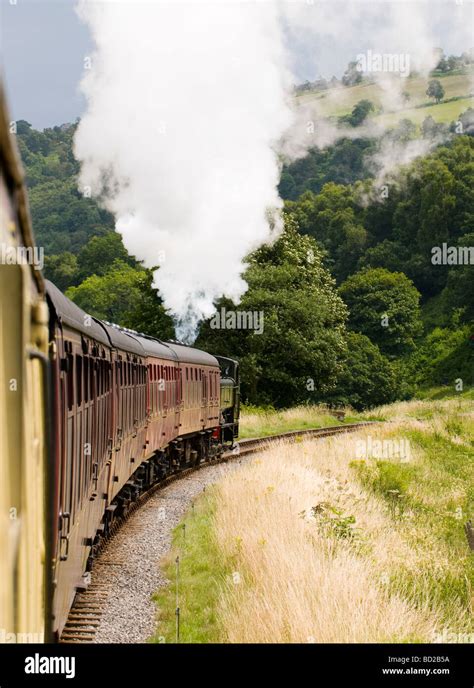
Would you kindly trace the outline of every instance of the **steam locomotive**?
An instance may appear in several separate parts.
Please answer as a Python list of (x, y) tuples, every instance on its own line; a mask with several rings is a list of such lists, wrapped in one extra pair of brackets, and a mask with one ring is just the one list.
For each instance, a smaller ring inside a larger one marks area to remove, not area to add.
[[(238, 434), (239, 408), (239, 363), (173, 342), (164, 342), (91, 317), (63, 295), (52, 283), (45, 281), (38, 266), (19, 260), (0, 267), (0, 425), (0, 552), (0, 624), (17, 642), (59, 638), (77, 591), (87, 586), (88, 572), (102, 540), (114, 523), (147, 488), (169, 475), (219, 457), (225, 449), (233, 446)], [(11, 249), (34, 247), (22, 172), (3, 97), (0, 89), (0, 240)]]

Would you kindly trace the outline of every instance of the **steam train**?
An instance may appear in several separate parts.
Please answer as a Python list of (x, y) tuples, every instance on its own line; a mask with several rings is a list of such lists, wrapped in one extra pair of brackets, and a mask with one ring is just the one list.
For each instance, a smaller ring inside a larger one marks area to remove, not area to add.
[(0, 479), (0, 625), (15, 642), (59, 639), (77, 591), (87, 586), (87, 575), (101, 541), (117, 518), (123, 515), (147, 488), (171, 474), (219, 457), (226, 447), (232, 447), (238, 434), (239, 404), (239, 367), (236, 361), (172, 342), (166, 342), (123, 329), (88, 315), (43, 277), (38, 266), (22, 259), (34, 245), (22, 172), (3, 97), (0, 90), (0, 239), (12, 261), (0, 265)]

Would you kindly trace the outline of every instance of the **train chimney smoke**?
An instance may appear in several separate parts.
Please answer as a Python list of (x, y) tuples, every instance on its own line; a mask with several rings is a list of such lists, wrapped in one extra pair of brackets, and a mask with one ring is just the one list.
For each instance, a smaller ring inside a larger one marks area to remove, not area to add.
[(224, 294), (237, 302), (248, 287), (241, 276), (244, 269), (243, 260), (249, 252), (273, 237), (268, 211), (282, 206), (277, 191), (280, 170), (275, 145), (291, 122), (292, 115), (287, 102), (288, 84), (283, 44), (276, 3), (185, 2), (132, 2), (79, 0), (78, 13), (91, 29), (97, 51), (90, 57), (81, 86), (89, 104), (75, 137), (75, 155), (81, 162), (80, 186), (101, 200), (116, 218), (116, 227), (129, 251), (150, 267), (159, 266), (154, 279), (166, 306), (176, 321), (178, 338), (192, 343), (200, 321), (212, 315), (215, 300)]

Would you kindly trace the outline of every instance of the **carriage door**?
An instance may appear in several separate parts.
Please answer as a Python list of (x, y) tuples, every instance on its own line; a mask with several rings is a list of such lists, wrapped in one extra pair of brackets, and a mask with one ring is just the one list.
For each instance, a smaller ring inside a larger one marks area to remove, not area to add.
[(170, 368), (172, 379), (171, 383), (173, 392), (172, 393), (172, 400), (174, 416), (174, 435), (176, 436), (180, 434), (180, 407), (181, 403), (180, 392), (179, 365), (175, 365)]

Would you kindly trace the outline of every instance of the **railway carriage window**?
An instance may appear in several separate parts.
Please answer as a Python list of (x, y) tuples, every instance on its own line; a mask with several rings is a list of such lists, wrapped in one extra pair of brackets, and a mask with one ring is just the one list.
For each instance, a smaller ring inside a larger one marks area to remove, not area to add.
[(84, 399), (85, 403), (88, 403), (89, 399), (89, 359), (88, 357), (84, 357)]
[(167, 366), (168, 376), (168, 383), (167, 387), (168, 393), (168, 406), (171, 408), (173, 405), (173, 391), (172, 374), (172, 370), (171, 366)]
[(170, 388), (170, 407), (174, 408), (175, 402), (175, 391), (173, 373), (174, 372), (172, 367), (170, 366), (169, 370)]
[(156, 373), (155, 396), (157, 413), (162, 410), (164, 404), (162, 395), (163, 387), (162, 377), (163, 378), (162, 372), (162, 368), (160, 365), (156, 365)]
[(94, 366), (95, 362), (92, 358), (89, 362), (89, 382), (90, 396), (92, 402), (94, 399)]
[(76, 355), (76, 388), (77, 406), (81, 406), (82, 402), (82, 358), (80, 355)]
[(74, 403), (74, 359), (72, 354), (67, 354), (67, 359), (68, 363), (67, 368), (67, 388), (68, 406), (68, 410), (71, 411), (73, 407)]

